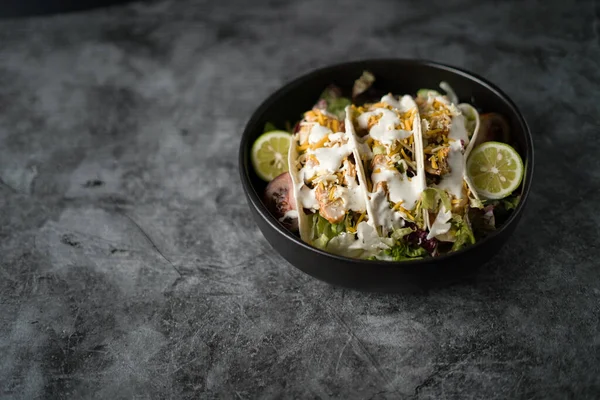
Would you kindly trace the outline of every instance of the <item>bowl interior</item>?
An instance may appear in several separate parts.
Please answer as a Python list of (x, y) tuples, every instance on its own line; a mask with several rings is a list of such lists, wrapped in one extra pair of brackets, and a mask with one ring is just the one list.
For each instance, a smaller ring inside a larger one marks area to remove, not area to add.
[[(532, 162), (533, 152), (531, 137), (525, 121), (513, 102), (494, 85), (481, 78), (456, 68), (426, 61), (404, 60), (368, 60), (337, 65), (314, 71), (291, 82), (270, 96), (257, 110), (247, 125), (240, 146), (240, 166), (250, 198), (259, 202), (258, 207), (261, 213), (272, 220), (272, 225), (278, 225), (283, 234), (291, 235), (267, 210), (260, 200), (266, 184), (254, 173), (250, 160), (250, 150), (253, 142), (261, 134), (266, 123), (270, 122), (279, 128), (284, 128), (287, 122), (294, 124), (302, 118), (302, 114), (313, 106), (321, 93), (328, 85), (334, 84), (343, 89), (345, 95), (349, 96), (353, 83), (365, 69), (371, 71), (376, 77), (376, 86), (397, 95), (409, 94), (414, 95), (421, 88), (439, 89), (439, 83), (444, 80), (454, 89), (460, 101), (472, 104), (481, 112), (496, 112), (502, 114), (510, 123), (512, 143), (522, 157), (525, 167), (525, 175), (521, 185), (517, 192), (522, 194), (524, 199), (529, 189), (533, 168)], [(512, 214), (520, 213), (524, 200)], [(512, 216), (504, 224), (510, 223)]]

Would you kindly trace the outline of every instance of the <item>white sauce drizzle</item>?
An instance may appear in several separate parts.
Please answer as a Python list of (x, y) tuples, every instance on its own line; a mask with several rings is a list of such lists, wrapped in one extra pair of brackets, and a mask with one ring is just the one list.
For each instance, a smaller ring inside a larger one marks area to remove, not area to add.
[(462, 189), (464, 176), (464, 157), (462, 151), (462, 147), (460, 141), (455, 141), (450, 144), (450, 150), (448, 154), (448, 165), (450, 169), (450, 172), (443, 176), (437, 187), (447, 191), (458, 199), (462, 198), (463, 193)]
[(435, 220), (430, 229), (430, 231), (427, 236), (428, 240), (448, 232), (451, 226), (449, 222), (452, 216), (452, 212), (450, 210), (446, 210), (446, 208), (442, 206), (442, 207), (438, 213)]
[[(298, 203), (304, 208), (315, 211), (319, 209), (319, 204), (316, 198), (315, 189), (311, 189), (303, 182), (313, 179), (313, 183), (324, 182), (326, 186), (335, 185), (334, 198), (341, 198), (345, 209), (363, 212), (366, 208), (364, 189), (358, 185), (356, 172), (358, 167), (354, 166), (355, 173), (353, 178), (350, 174), (350, 169), (348, 157), (353, 153), (353, 141), (348, 140), (343, 144), (344, 139), (348, 139), (348, 133), (342, 132), (334, 133), (329, 129), (316, 123), (311, 128), (308, 137), (309, 144), (319, 143), (326, 139), (326, 143), (335, 143), (330, 147), (322, 147), (315, 149), (307, 149), (305, 156), (313, 155), (319, 163), (315, 165), (309, 161), (300, 169), (299, 174), (302, 181), (298, 191)], [(335, 174), (338, 170), (343, 172), (348, 187), (344, 187)]]
[(381, 226), (384, 231), (384, 235), (396, 229), (404, 226), (404, 221), (400, 213), (391, 209), (386, 194), (382, 189), (369, 195), (369, 201), (374, 214), (369, 222), (372, 226)]
[(312, 127), (309, 134), (308, 139), (309, 144), (314, 144), (319, 142), (325, 138), (327, 136), (333, 132), (328, 128), (321, 125), (317, 123), (315, 123)]
[(368, 128), (368, 121), (371, 116), (381, 115), (377, 123), (372, 126), (369, 132), (369, 136), (387, 146), (391, 146), (395, 141), (405, 139), (411, 136), (413, 132), (400, 129), (396, 129), (396, 125), (400, 125), (401, 121), (398, 115), (394, 112), (385, 108), (377, 108), (375, 110), (363, 113), (357, 118), (357, 122), (360, 127), (364, 129)]
[(322, 147), (314, 150), (310, 153), (314, 154), (319, 163), (319, 172), (323, 172), (327, 171), (332, 173), (338, 171), (344, 158), (349, 156), (352, 152), (352, 148), (350, 143), (342, 145), (337, 144), (332, 147)]
[(348, 209), (359, 212), (362, 212), (366, 210), (366, 203), (363, 188), (357, 187), (350, 189), (341, 186), (341, 192), (339, 197), (343, 200)]
[(416, 178), (409, 180), (405, 174), (401, 174), (397, 169), (385, 169), (381, 168), (381, 172), (372, 174), (372, 178), (373, 186), (375, 186), (380, 182), (385, 181), (387, 184), (389, 195), (389, 200), (395, 203), (403, 200), (402, 207), (408, 210), (412, 210), (418, 201), (423, 190), (420, 183)]
[(375, 255), (385, 249), (389, 248), (392, 240), (391, 239), (383, 238), (379, 236), (376, 229), (365, 221), (359, 223), (357, 227), (357, 240), (348, 247), (351, 249), (361, 249), (365, 251), (368, 256)]
[(468, 132), (466, 128), (466, 120), (464, 115), (460, 114), (453, 117), (451, 121), (449, 134), (448, 137), (449, 139), (459, 141), (463, 140), (465, 148), (469, 144), (469, 136)]
[(315, 193), (315, 189), (311, 189), (307, 186), (301, 183), (298, 191), (297, 192), (298, 198), (298, 202), (302, 207), (307, 209), (316, 210), (319, 208), (319, 204), (316, 198)]
[(402, 112), (406, 112), (415, 107), (414, 99), (408, 95), (404, 95), (399, 101), (395, 99), (395, 97), (389, 94), (382, 97), (380, 101), (388, 104)]
[(284, 215), (283, 217), (279, 218), (279, 221), (282, 222), (286, 220), (287, 219), (294, 219), (298, 218), (299, 215), (297, 210), (288, 210)]

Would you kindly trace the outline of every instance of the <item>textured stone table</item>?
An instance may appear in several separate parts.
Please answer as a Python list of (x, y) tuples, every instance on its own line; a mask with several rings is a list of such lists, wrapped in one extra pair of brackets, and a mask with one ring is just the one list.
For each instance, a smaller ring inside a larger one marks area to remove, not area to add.
[[(591, 1), (550, 7), (547, 2), (379, 2), (352, 1), (339, 9), (319, 1), (250, 5), (245, 3), (170, 1), (131, 5), (83, 13), (0, 21), (0, 398), (64, 398), (330, 398), (597, 398), (600, 394), (599, 144), (600, 76), (599, 7)], [(371, 295), (330, 287), (295, 270), (270, 248), (252, 221), (237, 176), (237, 151), (241, 129), (259, 102), (285, 82), (318, 66), (361, 57), (423, 57), (468, 68), (501, 86), (522, 109), (535, 135), (536, 159), (535, 180), (528, 209), (510, 244), (471, 281), (424, 295)]]

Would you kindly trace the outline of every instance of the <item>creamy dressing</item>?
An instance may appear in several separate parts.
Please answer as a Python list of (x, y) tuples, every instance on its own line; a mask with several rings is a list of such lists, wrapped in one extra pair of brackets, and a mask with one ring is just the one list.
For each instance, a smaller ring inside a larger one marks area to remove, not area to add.
[(462, 188), (465, 171), (464, 160), (464, 156), (462, 152), (461, 142), (455, 141), (450, 144), (450, 150), (448, 154), (448, 165), (450, 169), (450, 172), (443, 176), (440, 182), (437, 186), (439, 188), (447, 191), (458, 199), (462, 199), (463, 192)]
[(436, 217), (435, 221), (430, 228), (430, 231), (427, 236), (428, 240), (438, 236), (438, 235), (442, 235), (446, 233), (450, 230), (451, 225), (449, 222), (452, 216), (452, 212), (449, 210), (447, 210), (442, 206)]
[(465, 147), (469, 142), (469, 136), (468, 132), (466, 128), (466, 120), (464, 115), (460, 114), (453, 117), (451, 121), (449, 134), (448, 137), (449, 139), (459, 141), (459, 143), (462, 139)]
[(331, 142), (337, 142), (341, 141), (344, 137), (344, 132), (336, 132), (338, 133), (333, 133), (329, 134), (329, 136), (328, 140)]
[(393, 230), (404, 226), (404, 221), (400, 213), (391, 209), (386, 194), (382, 189), (369, 195), (369, 202), (373, 213), (369, 222), (372, 226), (381, 226), (384, 231), (383, 233), (386, 234), (393, 231)]
[(332, 147), (324, 147), (316, 149), (312, 152), (319, 163), (318, 170), (321, 172), (334, 172), (338, 171), (344, 158), (349, 156), (352, 152), (351, 144), (349, 142), (343, 145), (336, 144)]
[(308, 141), (310, 144), (314, 144), (319, 142), (325, 138), (327, 136), (333, 132), (328, 128), (321, 125), (317, 123), (315, 123), (310, 130), (309, 136), (308, 137)]
[(415, 107), (414, 99), (408, 95), (404, 95), (399, 101), (395, 99), (395, 97), (389, 94), (382, 97), (380, 101), (388, 104), (402, 112), (406, 112)]
[(381, 172), (372, 174), (372, 178), (373, 186), (375, 186), (380, 182), (386, 182), (387, 184), (389, 196), (389, 200), (395, 203), (403, 200), (402, 207), (408, 210), (412, 210), (415, 206), (424, 188), (421, 187), (421, 183), (416, 177), (409, 180), (408, 176), (401, 174), (397, 169), (381, 169)]
[(299, 205), (303, 208), (307, 209), (316, 210), (319, 208), (319, 204), (316, 198), (315, 193), (315, 189), (311, 189), (302, 183), (299, 184), (300, 188), (297, 191), (297, 201)]
[(393, 239), (383, 238), (378, 235), (376, 228), (363, 221), (357, 225), (357, 240), (352, 243), (349, 247), (351, 249), (360, 249), (366, 252), (367, 256), (375, 255), (388, 248), (393, 244)]
[(366, 209), (366, 203), (365, 199), (364, 192), (361, 187), (357, 187), (350, 189), (343, 187), (339, 187), (340, 191), (339, 196), (335, 196), (342, 199), (347, 209), (359, 212), (364, 212)]
[(368, 122), (370, 117), (373, 116), (381, 115), (377, 123), (372, 126), (369, 132), (369, 136), (387, 146), (391, 146), (396, 141), (405, 139), (411, 136), (414, 132), (396, 128), (401, 122), (399, 116), (394, 112), (385, 108), (379, 108), (372, 111), (366, 112), (362, 114), (357, 118), (357, 122), (360, 127), (364, 129), (368, 128)]
[(297, 210), (289, 210), (282, 216), (284, 217), (279, 218), (279, 221), (282, 222), (286, 220), (287, 219), (294, 219), (298, 218), (299, 215)]

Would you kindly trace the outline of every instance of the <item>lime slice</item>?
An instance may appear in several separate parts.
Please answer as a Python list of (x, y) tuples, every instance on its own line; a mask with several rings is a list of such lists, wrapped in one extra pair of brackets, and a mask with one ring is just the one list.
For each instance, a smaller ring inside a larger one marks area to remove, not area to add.
[(270, 181), (282, 173), (288, 171), (288, 153), (292, 138), (292, 135), (287, 132), (275, 130), (262, 134), (254, 143), (252, 147), (251, 160), (256, 173), (262, 179), (266, 181)]
[(506, 144), (498, 142), (486, 142), (473, 149), (467, 162), (467, 173), (478, 194), (488, 199), (500, 199), (508, 196), (520, 185), (523, 175), (524, 168), (521, 158), (515, 149)]

